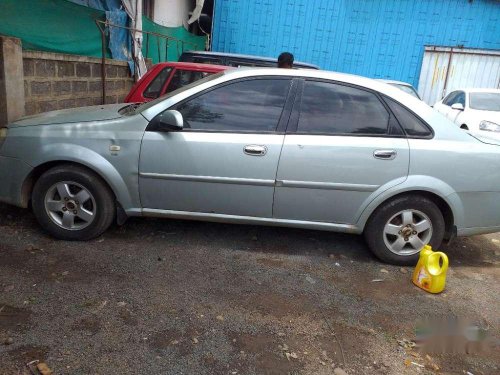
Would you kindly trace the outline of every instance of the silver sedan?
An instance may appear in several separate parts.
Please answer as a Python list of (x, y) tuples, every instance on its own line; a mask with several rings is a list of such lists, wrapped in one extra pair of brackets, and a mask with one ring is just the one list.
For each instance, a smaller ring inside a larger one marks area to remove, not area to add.
[(387, 84), (360, 77), (321, 71), (274, 69), (236, 69), (211, 76), (144, 105), (111, 105), (56, 111), (22, 119), (0, 130), (0, 201), (23, 207), (31, 206), (42, 227), (54, 237), (67, 240), (86, 240), (101, 235), (114, 221), (123, 224), (128, 216), (142, 216), (284, 226), (363, 234), (371, 250), (383, 261), (400, 264), (413, 264), (425, 243), (436, 247), (456, 235), (463, 236), (500, 231), (500, 144), (496, 141), (476, 138), (452, 125), (447, 119), (419, 100)]

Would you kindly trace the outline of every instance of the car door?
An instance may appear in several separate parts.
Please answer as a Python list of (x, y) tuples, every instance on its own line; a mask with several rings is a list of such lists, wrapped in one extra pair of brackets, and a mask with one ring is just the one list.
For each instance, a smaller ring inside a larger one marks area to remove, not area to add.
[(282, 219), (286, 219), (354, 224), (361, 213), (361, 209), (371, 198), (375, 192), (387, 189), (404, 181), (407, 177), (409, 165), (409, 149), (408, 142), (392, 114), (375, 93), (359, 87), (349, 86), (328, 81), (306, 80), (304, 84), (300, 101), (296, 102), (284, 143), (277, 174), (274, 208), (274, 217)]
[(143, 208), (259, 217), (271, 217), (275, 180), (278, 162), (284, 138), (284, 127), (290, 112), (283, 109), (292, 91), (291, 79), (284, 77), (259, 79), (255, 78), (233, 81), (194, 95), (170, 108), (181, 112), (184, 122), (184, 130), (175, 132), (146, 131), (143, 139), (140, 158), (140, 193)]
[[(142, 93), (139, 93), (139, 101), (144, 102), (150, 101), (157, 98), (162, 94), (168, 80), (171, 75), (173, 68), (169, 67), (165, 67), (155, 71), (151, 77), (147, 76), (150, 83), (145, 86)], [(142, 84), (140, 87), (142, 88)]]

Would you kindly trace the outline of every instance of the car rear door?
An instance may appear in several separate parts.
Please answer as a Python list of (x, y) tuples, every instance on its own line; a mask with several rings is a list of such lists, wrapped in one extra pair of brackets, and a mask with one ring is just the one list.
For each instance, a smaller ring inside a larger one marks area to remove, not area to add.
[(260, 217), (271, 217), (276, 173), (284, 136), (284, 130), (290, 113), (294, 91), (291, 79), (284, 77), (259, 78), (232, 81), (195, 95), (175, 105), (171, 109), (177, 109), (184, 117), (184, 130), (176, 132), (145, 131), (140, 158), (140, 193), (143, 208), (149, 209)]
[(366, 89), (328, 81), (306, 80), (297, 98), (285, 139), (278, 169), (273, 214), (274, 218), (351, 224), (355, 223), (361, 214), (361, 210), (377, 191), (382, 191), (402, 182), (407, 178), (409, 163), (409, 149), (408, 142), (393, 115), (377, 94)]

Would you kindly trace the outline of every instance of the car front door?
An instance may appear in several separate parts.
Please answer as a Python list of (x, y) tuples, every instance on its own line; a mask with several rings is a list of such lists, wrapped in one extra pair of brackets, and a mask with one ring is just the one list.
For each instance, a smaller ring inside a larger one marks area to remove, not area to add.
[(230, 82), (194, 95), (171, 107), (183, 115), (184, 130), (166, 132), (146, 130), (143, 140), (140, 158), (140, 193), (143, 208), (149, 209), (260, 217), (271, 217), (276, 173), (279, 158), (284, 138), (284, 129), (291, 109), (283, 110), (293, 91), (291, 79), (283, 78), (250, 79)]
[[(394, 117), (376, 94), (363, 88), (344, 85), (326, 81), (315, 81), (309, 80), (304, 82), (300, 103), (296, 102), (284, 143), (277, 174), (274, 208), (274, 217), (285, 219), (354, 224), (361, 213), (361, 208), (373, 197), (374, 192), (389, 188), (404, 181), (407, 177), (409, 165), (409, 146), (402, 130)], [(295, 111), (300, 106), (300, 113)]]

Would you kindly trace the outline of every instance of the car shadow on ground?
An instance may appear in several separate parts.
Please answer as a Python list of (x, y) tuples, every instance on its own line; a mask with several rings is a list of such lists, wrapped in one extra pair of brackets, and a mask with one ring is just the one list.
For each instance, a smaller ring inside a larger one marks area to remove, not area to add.
[[(182, 220), (143, 218), (131, 218), (122, 226), (114, 225), (102, 236), (107, 239), (127, 242), (136, 239), (155, 241), (163, 240), (167, 242), (174, 240), (178, 243), (187, 234), (196, 240), (204, 242), (210, 242), (213, 247), (231, 248), (235, 251), (247, 251), (274, 254), (317, 257), (330, 257), (334, 258), (344, 256), (354, 261), (367, 263), (378, 262), (377, 258), (373, 256), (366, 244), (362, 235), (356, 235), (323, 231), (281, 227), (230, 224)], [(489, 236), (457, 237), (448, 244), (443, 244), (439, 250), (447, 253), (452, 267), (495, 267), (495, 250), (498, 254), (498, 248)], [(31, 210), (0, 204), (0, 226), (19, 226), (28, 227), (47, 240), (53, 239), (42, 231), (32, 214)]]

